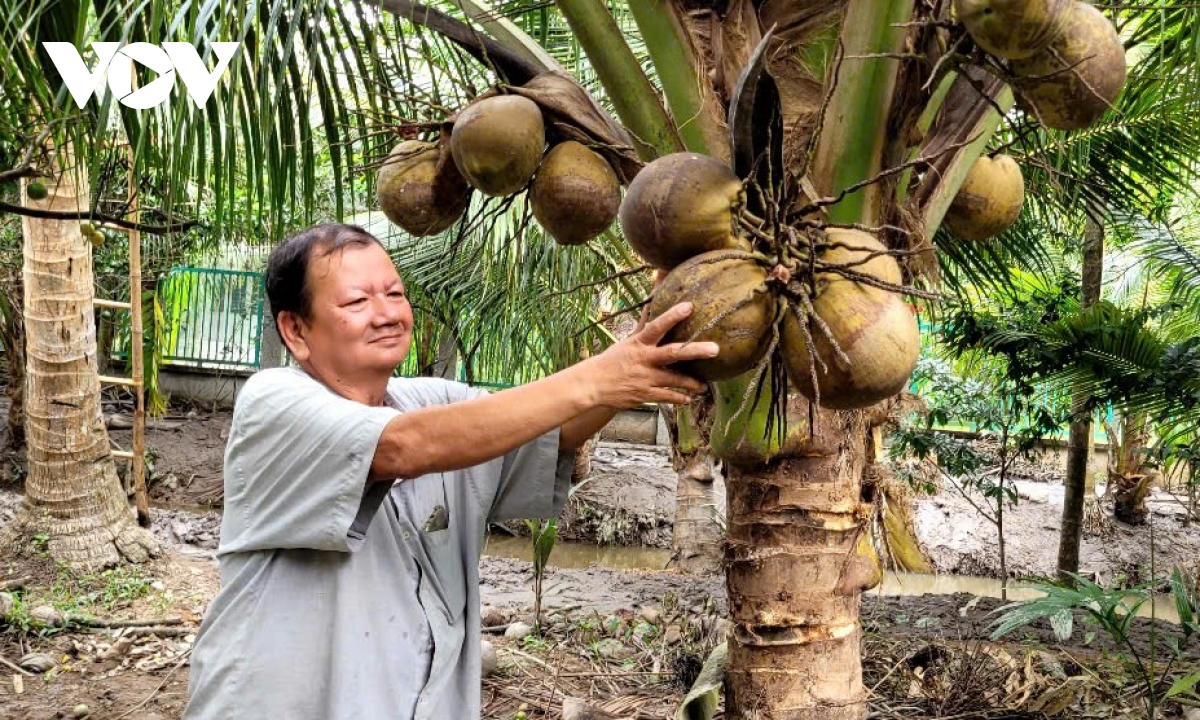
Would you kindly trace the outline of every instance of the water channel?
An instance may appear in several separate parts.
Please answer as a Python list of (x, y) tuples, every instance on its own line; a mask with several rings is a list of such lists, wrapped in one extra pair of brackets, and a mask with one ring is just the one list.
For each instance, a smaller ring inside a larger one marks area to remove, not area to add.
[[(663, 570), (667, 568), (672, 551), (662, 549), (595, 545), (584, 543), (558, 541), (555, 546), (548, 563), (553, 567), (569, 569), (583, 569), (594, 566), (620, 570)], [(984, 577), (937, 574), (900, 573), (887, 571), (880, 586), (870, 592), (893, 596), (947, 595), (958, 593), (994, 598), (1001, 598), (1001, 582), (997, 579)], [(484, 550), (485, 555), (530, 561), (533, 555), (529, 538), (491, 535)], [(1138, 611), (1138, 616), (1158, 618), (1178, 624), (1178, 613), (1170, 595), (1156, 595), (1151, 603), (1145, 603)], [(1019, 581), (1009, 581), (1008, 596), (1009, 601), (1037, 598), (1041, 593), (1035, 589), (1026, 587)]]

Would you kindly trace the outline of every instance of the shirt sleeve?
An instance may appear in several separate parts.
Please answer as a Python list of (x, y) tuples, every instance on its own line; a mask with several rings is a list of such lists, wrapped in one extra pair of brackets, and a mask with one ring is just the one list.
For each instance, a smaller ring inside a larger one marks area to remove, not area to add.
[(350, 552), (362, 545), (368, 527), (390, 487), (390, 482), (368, 483), (368, 475), (382, 430), (399, 412), (387, 407), (372, 407), (340, 397), (316, 381), (292, 368), (259, 372), (248, 381), (237, 398), (225, 459), (225, 508), (222, 525), (220, 553), (295, 548)]
[(560, 429), (556, 429), (509, 453), (504, 457), (494, 500), (488, 515), (488, 521), (532, 518), (543, 519), (557, 517), (565, 504), (574, 467), (575, 450), (559, 450)]
[[(481, 505), (478, 511), (488, 522), (515, 519), (556, 517), (564, 507), (574, 466), (575, 451), (560, 451), (558, 447), (560, 431), (556, 429), (488, 464), (489, 469), (498, 466), (497, 470), (468, 474), (476, 501)], [(486, 390), (461, 383), (429, 378), (392, 380), (393, 393), (418, 406), (449, 404), (488, 395)]]

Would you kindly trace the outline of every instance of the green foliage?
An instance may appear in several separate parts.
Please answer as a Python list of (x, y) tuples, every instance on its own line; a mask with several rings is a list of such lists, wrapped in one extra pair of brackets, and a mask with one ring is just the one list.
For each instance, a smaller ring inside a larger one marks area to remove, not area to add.
[(1152, 655), (1147, 658), (1133, 641), (1132, 630), (1137, 610), (1151, 599), (1151, 589), (1145, 585), (1132, 588), (1106, 588), (1077, 575), (1070, 575), (1069, 583), (1051, 582), (1036, 583), (1030, 586), (1044, 594), (1039, 598), (1010, 604), (997, 611), (1003, 613), (996, 622), (992, 636), (994, 640), (1043, 619), (1048, 620), (1058, 640), (1066, 642), (1073, 633), (1075, 613), (1082, 613), (1087, 621), (1103, 630), (1122, 651), (1123, 658), (1145, 685), (1151, 719), (1164, 699), (1189, 697), (1200, 699), (1193, 690), (1200, 681), (1200, 673), (1181, 676), (1165, 687), (1175, 664), (1185, 658), (1191, 642), (1200, 636), (1200, 594), (1196, 580), (1188, 580), (1177, 567), (1172, 573), (1170, 589), (1180, 620), (1179, 632), (1165, 634), (1165, 643), (1171, 654), (1165, 668), (1159, 673), (1153, 657), (1160, 637), (1156, 632), (1151, 635)]
[[(542, 587), (545, 571), (550, 556), (553, 551), (557, 536), (557, 518), (543, 519), (526, 519), (525, 524), (531, 535), (533, 552), (534, 590), (535, 601), (534, 606), (534, 626), (536, 634), (541, 635), (541, 617)], [(577, 483), (568, 489), (568, 499), (590, 482), (590, 478)]]
[[(109, 612), (152, 594), (154, 580), (141, 566), (133, 565), (121, 566), (99, 571), (77, 572), (60, 563), (57, 568), (55, 579), (45, 591), (34, 595), (22, 592), (13, 593), (14, 607), (11, 613), (0, 621), (0, 626), (25, 634), (49, 635), (70, 630), (73, 626), (71, 616), (90, 615), (100, 612)], [(66, 615), (67, 623), (62, 627), (48, 626), (30, 616), (32, 608), (47, 605)], [(40, 554), (45, 555), (48, 536), (39, 533), (32, 538), (34, 549)]]
[[(1060, 428), (1064, 421), (1061, 409), (1052, 397), (1020, 387), (996, 366), (977, 366), (971, 375), (963, 376), (954, 373), (946, 361), (936, 358), (922, 357), (912, 377), (925, 403), (924, 411), (904, 418), (892, 437), (889, 453), (893, 461), (909, 458), (935, 461), (942, 471), (978, 486), (988, 497), (997, 498), (1000, 492), (984, 470), (990, 461), (975, 445), (945, 428), (961, 422), (982, 436), (1001, 442), (1001, 455), (1029, 456), (1040, 438)], [(1009, 489), (1008, 496), (1015, 503), (1015, 493)]]
[[(1080, 389), (1090, 395), (1087, 411), (1110, 404), (1126, 411), (1144, 413), (1160, 425), (1160, 433), (1169, 441), (1200, 426), (1200, 335), (1166, 343), (1154, 328), (1160, 319), (1178, 309), (1172, 304), (1129, 311), (1104, 300), (1082, 311), (1069, 297), (1036, 294), (986, 307), (952, 304), (944, 319), (943, 340), (955, 354), (983, 353), (1004, 359), (1005, 380), (1021, 392), (1033, 392), (1040, 383)], [(1069, 277), (1061, 285), (1064, 294), (1073, 282)]]

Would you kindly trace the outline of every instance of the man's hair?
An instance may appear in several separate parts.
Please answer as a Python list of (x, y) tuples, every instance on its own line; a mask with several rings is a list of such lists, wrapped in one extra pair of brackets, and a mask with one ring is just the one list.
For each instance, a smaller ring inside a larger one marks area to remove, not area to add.
[(382, 243), (362, 227), (336, 223), (325, 223), (316, 225), (293, 234), (274, 249), (268, 259), (265, 279), (266, 291), (275, 324), (279, 331), (279, 314), (285, 311), (294, 313), (303, 319), (309, 320), (311, 311), (311, 289), (308, 284), (308, 267), (313, 259), (327, 256), (340, 251), (348, 246), (359, 246), (373, 243), (383, 247)]

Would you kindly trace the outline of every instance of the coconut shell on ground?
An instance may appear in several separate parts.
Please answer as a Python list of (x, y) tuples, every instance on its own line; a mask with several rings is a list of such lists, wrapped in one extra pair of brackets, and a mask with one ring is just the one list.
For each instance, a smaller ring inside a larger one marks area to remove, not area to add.
[(1044, 126), (1061, 130), (1075, 130), (1092, 126), (1113, 105), (1126, 80), (1127, 72), (1124, 48), (1112, 23), (1096, 7), (1080, 2), (1072, 2), (1064, 14), (1062, 33), (1044, 50), (1027, 59), (1012, 61), (1011, 70), (1015, 78), (1014, 88)]
[(471, 190), (439, 143), (414, 140), (407, 140), (396, 146), (381, 165), (377, 179), (376, 196), (382, 210), (391, 222), (417, 237), (436, 234), (446, 230), (461, 217), (469, 203)]
[(545, 145), (545, 130), (541, 111), (533, 101), (517, 95), (495, 95), (478, 100), (463, 109), (454, 121), (450, 144), (454, 160), (459, 170), (471, 185), (487, 195), (496, 197), (510, 195), (523, 189), (532, 178), (542, 158)]
[[(812, 359), (799, 314), (803, 309), (789, 307), (782, 324), (781, 343), (785, 367), (792, 385), (809, 400), (816, 400), (819, 388), (819, 405), (838, 410), (863, 408), (888, 398), (902, 390), (915, 366), (920, 347), (916, 317), (898, 294), (846, 278), (832, 272), (818, 274), (812, 310), (826, 325), (849, 361), (848, 365), (842, 363), (825, 333), (815, 322), (808, 321), (808, 331), (817, 360), (815, 389)], [(890, 284), (900, 284), (901, 272), (893, 256), (881, 255), (866, 260), (872, 253), (884, 251), (886, 247), (870, 234), (854, 230), (832, 229), (827, 232), (830, 240), (850, 247), (833, 247), (822, 255), (823, 261), (840, 265)]]
[(727, 165), (713, 157), (694, 153), (683, 152), (666, 155), (646, 165), (631, 182), (620, 207), (619, 216), (623, 234), (636, 252), (647, 262), (659, 268), (670, 269), (702, 253), (735, 246), (737, 242), (736, 215), (744, 203), (744, 192), (741, 181)]
[(775, 295), (766, 290), (766, 270), (743, 254), (724, 250), (703, 253), (688, 260), (673, 269), (654, 290), (648, 309), (649, 317), (654, 318), (680, 302), (693, 302), (693, 312), (669, 332), (663, 343), (712, 341), (718, 345), (719, 351), (715, 358), (676, 364), (672, 367), (686, 374), (708, 381), (732, 378), (753, 368), (762, 359), (770, 345), (772, 326), (776, 311)]
[(1006, 59), (1028, 58), (1046, 47), (1060, 35), (1068, 6), (1074, 0), (954, 0), (955, 13), (977, 45), (989, 54)]
[(616, 218), (621, 201), (620, 184), (615, 173), (602, 156), (578, 142), (567, 141), (554, 146), (542, 161), (530, 190), (530, 201), (534, 217), (557, 242), (564, 245), (576, 245), (584, 243), (599, 235), (611, 225)]
[(946, 213), (944, 223), (947, 229), (956, 236), (972, 240), (982, 240), (999, 234), (1012, 225), (1020, 215), (1024, 197), (1024, 183), (1020, 169), (1015, 160), (1006, 154), (993, 157), (982, 156), (976, 160)]

